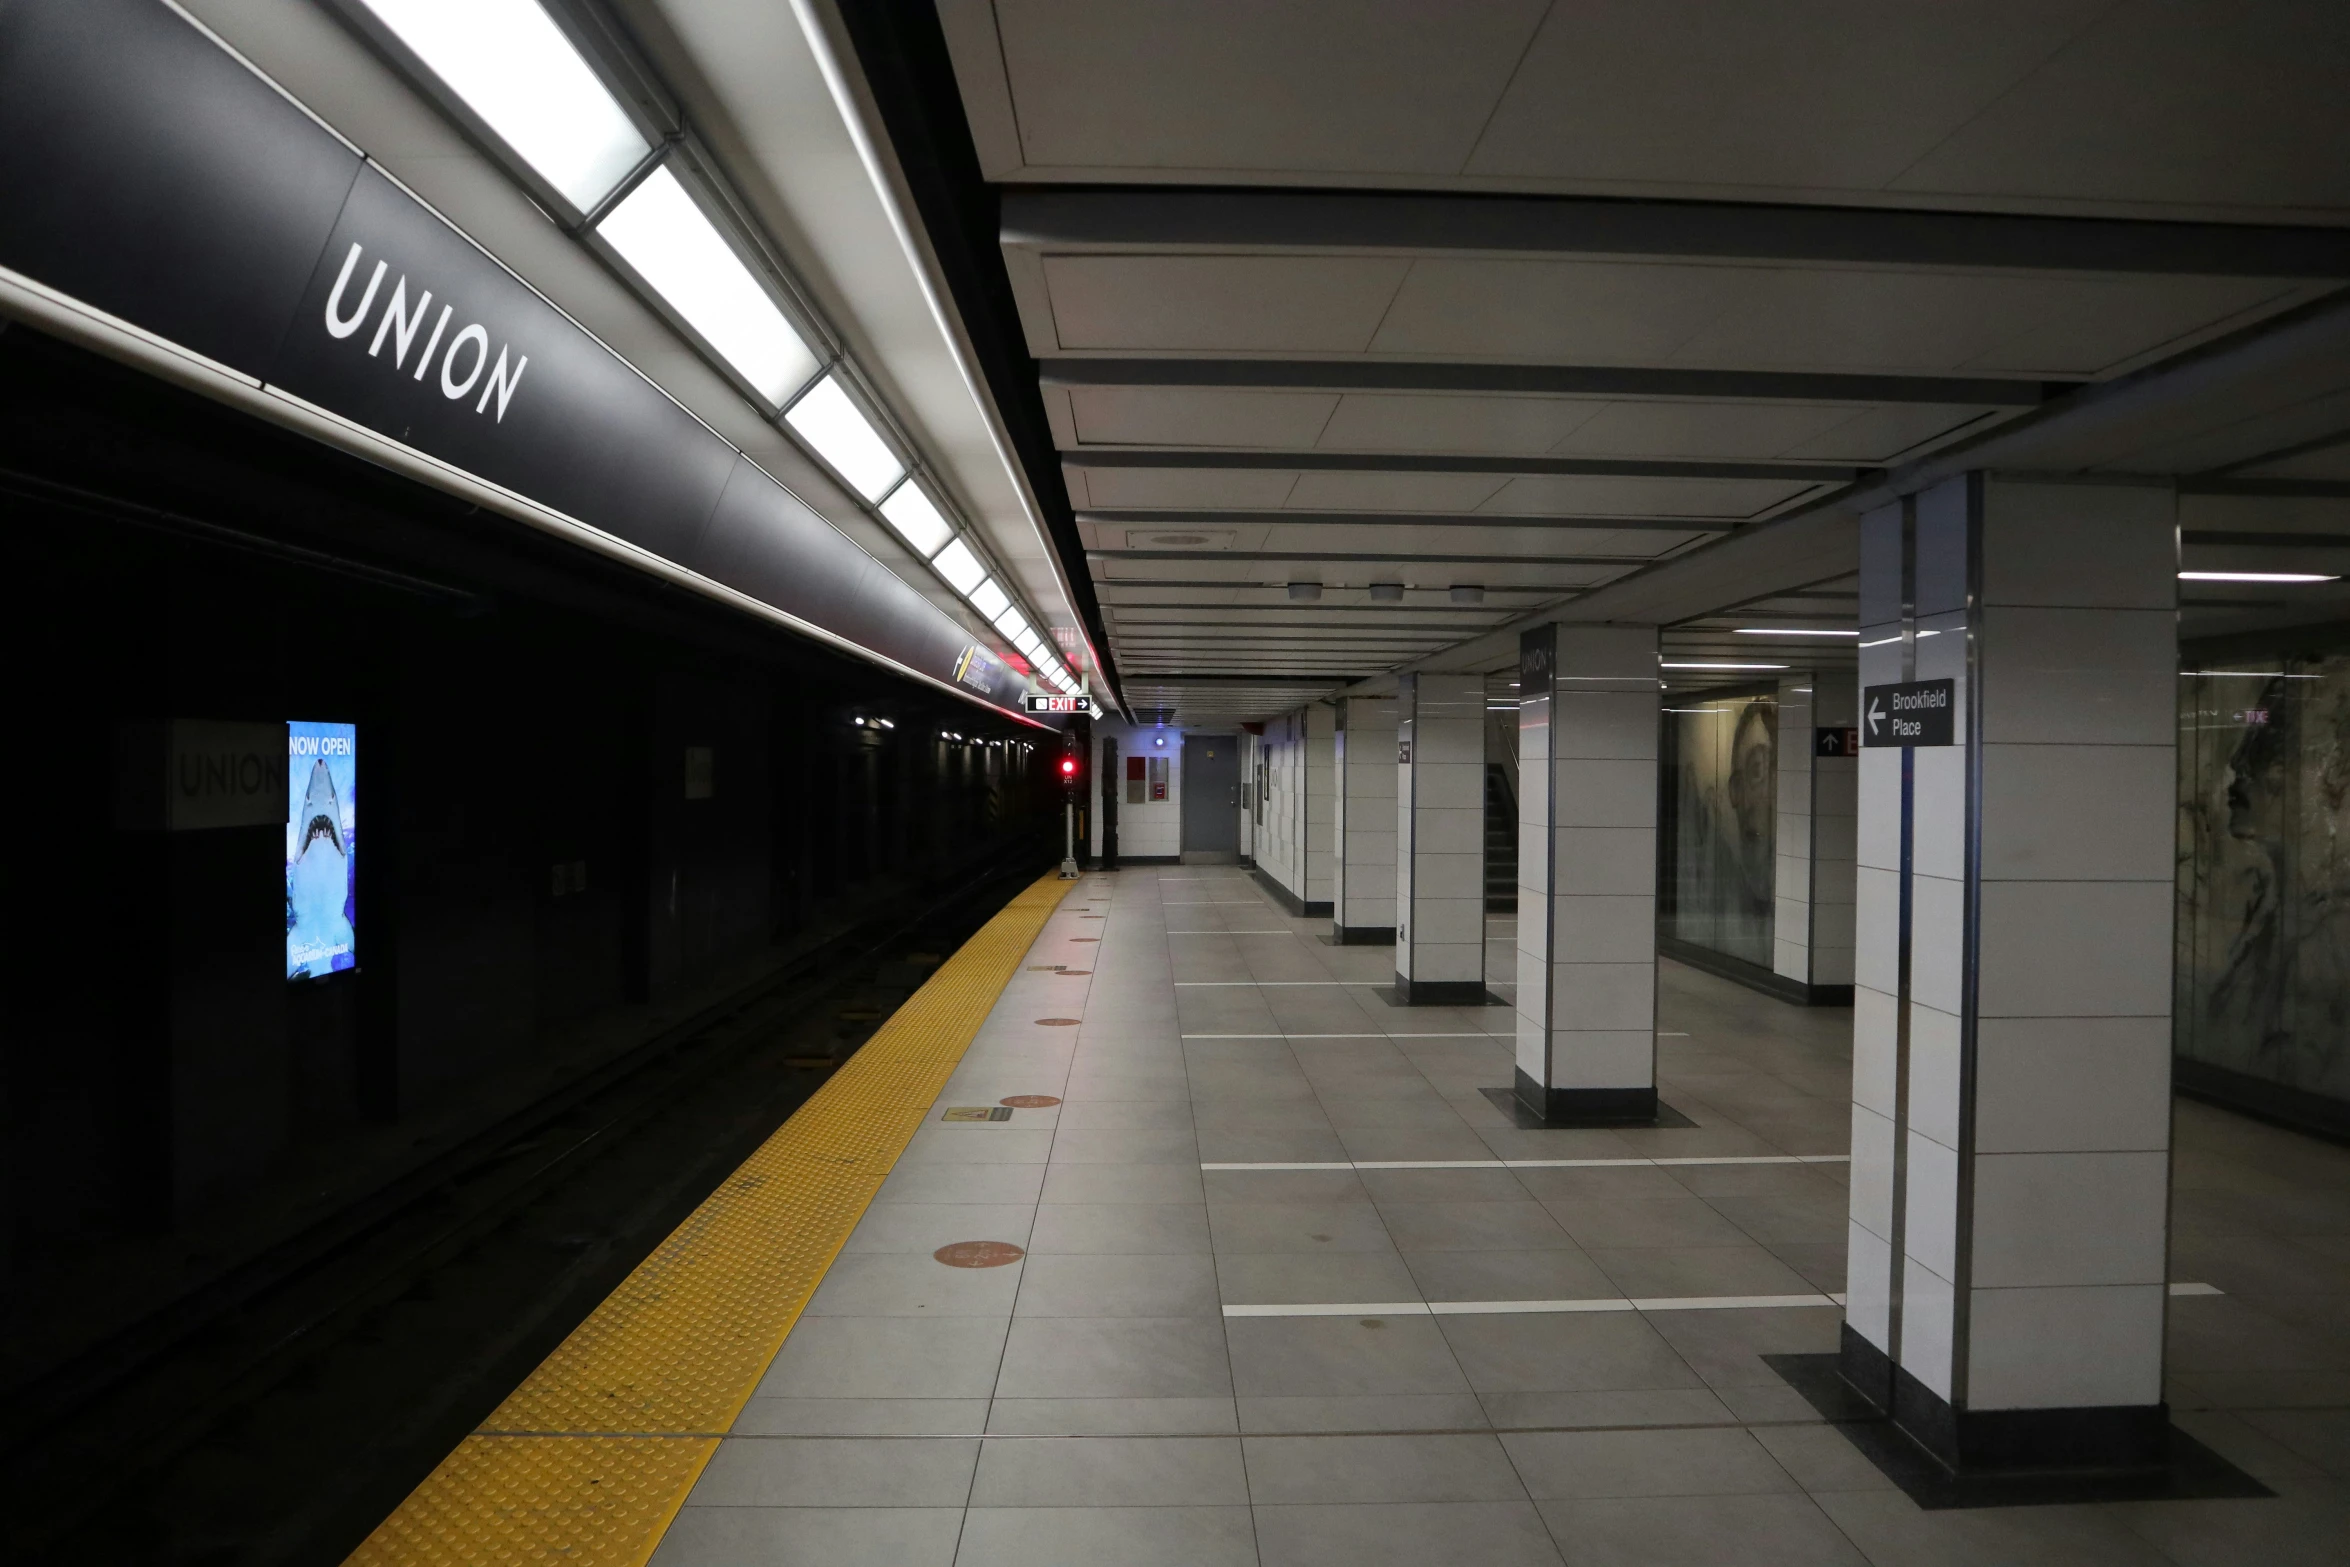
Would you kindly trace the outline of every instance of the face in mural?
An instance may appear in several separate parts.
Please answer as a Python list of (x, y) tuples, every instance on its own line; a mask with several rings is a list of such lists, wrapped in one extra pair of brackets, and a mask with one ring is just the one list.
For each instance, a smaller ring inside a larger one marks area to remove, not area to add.
[(1748, 703), (1739, 713), (1732, 743), (1727, 790), (1737, 829), (1737, 853), (1747, 898), (1767, 903), (1772, 894), (1776, 760), (1773, 710), (1770, 704), (1760, 701)]

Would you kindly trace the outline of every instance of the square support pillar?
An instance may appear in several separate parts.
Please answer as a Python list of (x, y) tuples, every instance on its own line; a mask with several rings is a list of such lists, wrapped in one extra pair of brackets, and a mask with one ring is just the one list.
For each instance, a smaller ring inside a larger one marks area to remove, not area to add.
[(1526, 1109), (1555, 1124), (1654, 1123), (1658, 1110), (1655, 1070), (1656, 858), (1660, 684), (1656, 627), (1551, 625), (1522, 633), (1520, 675), (1520, 811), (1515, 1093)]
[(1852, 997), (1853, 895), (1858, 756), (1848, 745), (1856, 726), (1856, 684), (1849, 671), (1823, 670), (1786, 675), (1779, 682), (1779, 706), (1773, 970), (1795, 995), (1812, 1005), (1849, 1005)]
[(1386, 945), (1395, 942), (1398, 804), (1397, 717), (1395, 700), (1385, 698), (1343, 698), (1337, 703), (1335, 840), (1336, 860), (1333, 882), (1333, 940), (1340, 945)]
[(1400, 677), (1397, 744), (1396, 995), (1407, 1005), (1472, 1005), (1484, 1002), (1484, 680), (1481, 675), (1424, 673)]
[[(1856, 982), (1849, 1303), (1840, 1359), (1846, 1380), (1955, 1471), (2125, 1469), (2162, 1463), (2168, 1443), (2163, 1374), (2169, 1169), (2177, 554), (2174, 499), (2167, 487), (2027, 481), (1972, 473), (1863, 518)], [(1950, 680), (1953, 744), (1894, 748), (1884, 684)]]

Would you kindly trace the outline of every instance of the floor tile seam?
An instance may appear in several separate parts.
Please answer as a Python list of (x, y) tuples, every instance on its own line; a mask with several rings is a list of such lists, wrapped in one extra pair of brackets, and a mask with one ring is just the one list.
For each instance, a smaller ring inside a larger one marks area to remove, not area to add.
[[(906, 1443), (941, 1441), (992, 1443), (1049, 1442), (1234, 1442), (1245, 1444), (1292, 1440), (1353, 1440), (1408, 1436), (1488, 1436), (1570, 1434), (1629, 1434), (1652, 1431), (1801, 1430), (1877, 1423), (1875, 1418), (1853, 1421), (1834, 1421), (1816, 1417), (1805, 1419), (1740, 1419), (1580, 1424), (1491, 1424), (1480, 1426), (1376, 1427), (1281, 1431), (1195, 1432), (1023, 1432), (994, 1430), (923, 1432), (744, 1432), (679, 1434), (681, 1439), (736, 1443), (847, 1442)], [(474, 1433), (486, 1439), (546, 1438), (605, 1441), (638, 1438), (640, 1432)], [(1310, 1395), (1237, 1395), (1253, 1401)], [(1059, 1400), (1013, 1400), (1007, 1402), (1046, 1402)]]

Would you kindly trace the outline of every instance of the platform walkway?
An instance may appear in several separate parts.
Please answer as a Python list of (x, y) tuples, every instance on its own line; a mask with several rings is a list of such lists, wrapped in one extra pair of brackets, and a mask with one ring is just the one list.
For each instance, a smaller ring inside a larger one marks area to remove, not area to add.
[(2180, 1115), (2180, 1266), (2228, 1290), (2174, 1302), (2174, 1398), (2183, 1424), (2281, 1493), (2273, 1500), (1921, 1512), (1758, 1358), (1834, 1347), (1840, 1315), (1849, 1014), (1793, 1008), (1684, 968), (1665, 970), (1662, 1095), (1696, 1127), (1607, 1133), (1523, 1130), (1483, 1090), (1509, 1080), (1508, 1009), (1391, 1007), (1386, 948), (1334, 948), (1233, 870), (1168, 868), (1087, 877), (1048, 923), (666, 1533), (657, 1567), (1332, 1564), (2246, 1562), (2350, 1561), (2350, 1154), (2190, 1105)]

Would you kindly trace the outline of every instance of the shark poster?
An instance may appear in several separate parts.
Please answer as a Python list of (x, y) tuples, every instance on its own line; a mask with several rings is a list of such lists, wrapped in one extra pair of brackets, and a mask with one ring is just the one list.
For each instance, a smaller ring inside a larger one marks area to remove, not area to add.
[(355, 825), (356, 805), (356, 725), (343, 723), (294, 721), (288, 723), (288, 810), (286, 830), (286, 959), (288, 979), (317, 978), (356, 967)]

